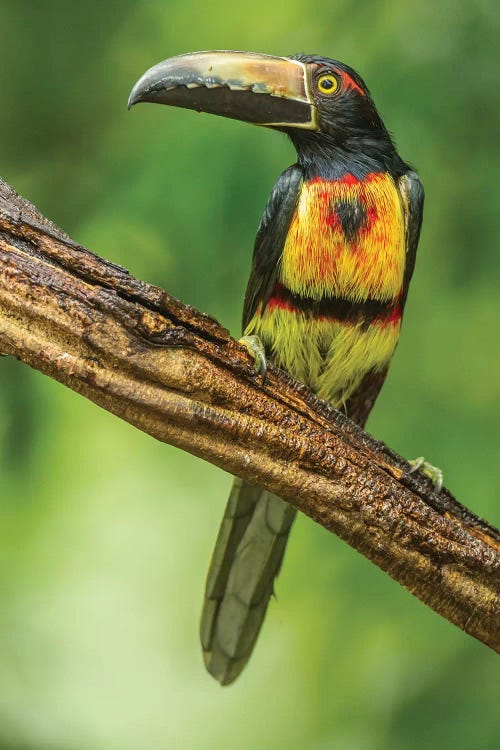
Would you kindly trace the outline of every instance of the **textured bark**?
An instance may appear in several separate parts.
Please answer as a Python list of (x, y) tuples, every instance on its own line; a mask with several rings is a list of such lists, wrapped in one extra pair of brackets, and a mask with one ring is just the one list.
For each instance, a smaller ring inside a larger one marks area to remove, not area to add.
[(445, 488), (436, 495), (429, 480), (421, 474), (409, 474), (409, 466), (403, 459), (272, 366), (265, 384), (255, 374), (249, 355), (215, 320), (174, 299), (167, 292), (131, 277), (125, 269), (101, 259), (73, 241), (0, 180), (0, 353), (11, 355), (55, 379), (156, 438), (180, 447), (279, 495), (362, 553), (442, 616), (500, 652), (500, 533), (457, 502)]

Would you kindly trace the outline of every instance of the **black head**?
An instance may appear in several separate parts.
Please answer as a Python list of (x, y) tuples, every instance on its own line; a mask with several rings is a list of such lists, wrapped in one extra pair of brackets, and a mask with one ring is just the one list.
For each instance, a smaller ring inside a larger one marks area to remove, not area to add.
[(309, 94), (315, 105), (317, 112), (317, 130), (286, 129), (300, 154), (306, 156), (310, 151), (330, 153), (332, 150), (350, 153), (357, 155), (361, 153), (374, 158), (391, 159), (395, 153), (395, 146), (377, 110), (368, 88), (358, 73), (342, 62), (314, 55), (298, 54), (291, 57), (306, 65), (309, 88)]

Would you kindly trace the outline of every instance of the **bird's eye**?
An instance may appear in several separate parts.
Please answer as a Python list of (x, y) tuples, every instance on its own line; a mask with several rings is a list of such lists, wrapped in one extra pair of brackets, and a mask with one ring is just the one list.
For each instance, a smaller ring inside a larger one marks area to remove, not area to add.
[(322, 94), (330, 95), (336, 92), (339, 86), (337, 78), (332, 74), (324, 74), (319, 77), (317, 82), (317, 86), (319, 90)]

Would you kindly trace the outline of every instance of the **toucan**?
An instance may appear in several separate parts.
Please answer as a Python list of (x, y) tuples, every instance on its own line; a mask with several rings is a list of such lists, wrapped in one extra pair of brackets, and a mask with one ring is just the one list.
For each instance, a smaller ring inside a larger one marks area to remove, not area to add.
[[(150, 101), (224, 116), (287, 133), (297, 152), (297, 161), (283, 172), (274, 186), (257, 231), (251, 270), (243, 306), (243, 341), (255, 357), (258, 369), (264, 374), (267, 360), (278, 366), (363, 427), (385, 379), (399, 336), (403, 312), (414, 267), (422, 220), (424, 190), (417, 174), (399, 155), (362, 78), (345, 63), (315, 55), (300, 54), (284, 57), (236, 51), (210, 51), (175, 56), (154, 66), (141, 77), (130, 93), (129, 106)], [(200, 631), (206, 669), (223, 685), (233, 682), (248, 662), (263, 622), (296, 512), (288, 503), (268, 491), (235, 478), (208, 573)]]

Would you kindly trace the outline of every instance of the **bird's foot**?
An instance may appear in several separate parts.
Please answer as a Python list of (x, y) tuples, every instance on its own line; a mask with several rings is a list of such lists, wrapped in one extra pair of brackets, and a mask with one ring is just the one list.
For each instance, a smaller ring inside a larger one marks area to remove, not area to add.
[(255, 362), (255, 369), (256, 373), (261, 375), (264, 383), (267, 372), (267, 361), (264, 346), (260, 338), (255, 335), (248, 335), (239, 339), (239, 343), (242, 344), (253, 358)]
[(431, 479), (434, 485), (435, 491), (439, 493), (443, 485), (444, 475), (442, 470), (426, 461), (424, 457), (419, 457), (409, 462), (412, 467), (409, 473), (413, 473), (419, 470)]

